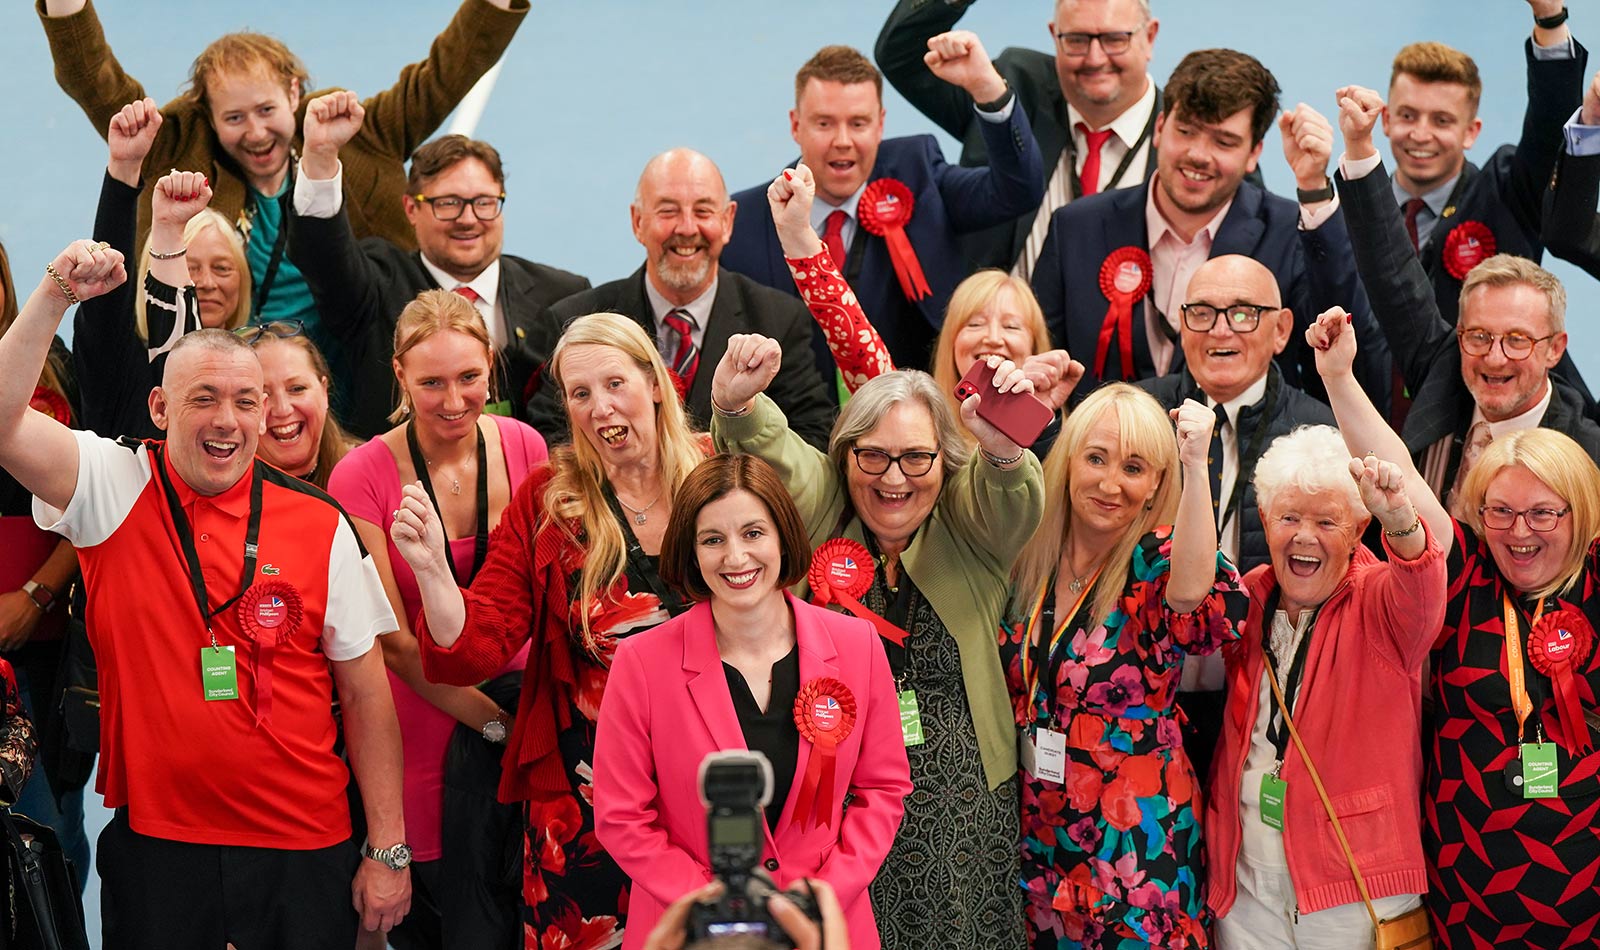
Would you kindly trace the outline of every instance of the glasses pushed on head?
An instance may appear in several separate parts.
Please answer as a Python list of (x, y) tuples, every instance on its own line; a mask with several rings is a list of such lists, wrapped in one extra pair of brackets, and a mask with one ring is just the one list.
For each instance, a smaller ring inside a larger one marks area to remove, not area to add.
[(285, 339), (304, 335), (304, 323), (301, 319), (273, 320), (266, 323), (236, 328), (233, 333), (246, 343), (253, 347), (264, 338)]

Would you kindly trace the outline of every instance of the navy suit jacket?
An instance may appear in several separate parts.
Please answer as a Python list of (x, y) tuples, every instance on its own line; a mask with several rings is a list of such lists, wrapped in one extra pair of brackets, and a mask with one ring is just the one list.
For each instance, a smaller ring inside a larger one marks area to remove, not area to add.
[[(906, 230), (932, 293), (914, 304), (906, 299), (895, 276), (885, 239), (858, 226), (842, 270), (869, 320), (882, 336), (897, 367), (926, 369), (951, 293), (972, 270), (958, 236), (1006, 222), (1035, 209), (1042, 200), (1044, 179), (1039, 154), (1023, 109), (1014, 107), (1007, 123), (980, 121), (992, 163), (986, 168), (965, 168), (948, 164), (932, 135), (883, 139), (869, 181), (892, 177), (904, 183), (913, 193), (913, 212)], [(734, 195), (738, 205), (734, 234), (722, 253), (721, 265), (761, 283), (799, 297), (784, 259), (763, 184)], [(818, 329), (813, 337), (819, 365), (832, 374), (832, 361)]]
[[(1293, 311), (1295, 329), (1284, 352), (1276, 358), (1286, 383), (1324, 400), (1325, 393), (1310, 350), (1304, 342), (1304, 329), (1320, 312), (1341, 305), (1354, 316), (1360, 351), (1355, 371), (1371, 393), (1388, 393), (1389, 355), (1357, 273), (1342, 208), (1316, 230), (1304, 231), (1299, 228), (1299, 205), (1243, 181), (1212, 245), (1210, 257), (1237, 254), (1257, 260), (1275, 274), (1284, 306)], [(1081, 398), (1102, 382), (1093, 367), (1099, 333), (1110, 303), (1098, 285), (1101, 263), (1114, 251), (1127, 245), (1149, 251), (1145, 209), (1150, 181), (1136, 188), (1119, 189), (1079, 199), (1056, 211), (1032, 280), (1053, 340), (1089, 367), (1076, 392)], [(1134, 313), (1133, 368), (1121, 367), (1117, 344), (1112, 345), (1106, 364), (1106, 379), (1138, 380), (1155, 375), (1142, 308)], [(1183, 352), (1179, 345), (1169, 373), (1183, 369)]]

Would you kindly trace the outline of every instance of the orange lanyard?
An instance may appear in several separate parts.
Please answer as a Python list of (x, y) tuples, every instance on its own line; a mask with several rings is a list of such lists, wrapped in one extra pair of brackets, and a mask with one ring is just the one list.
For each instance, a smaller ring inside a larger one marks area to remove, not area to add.
[[(1021, 661), (1022, 679), (1030, 702), (1037, 704), (1040, 700), (1039, 691), (1042, 685), (1039, 681), (1045, 667), (1058, 650), (1072, 619), (1076, 616), (1088, 594), (1093, 589), (1103, 566), (1095, 571), (1080, 591), (1072, 607), (1064, 616), (1056, 618), (1053, 631), (1038, 632), (1038, 626), (1046, 598), (1053, 587), (1048, 581), (1043, 584), (1025, 624), (1022, 641)], [(1048, 649), (1040, 653), (1040, 662), (1029, 664), (1036, 646), (1035, 639), (1042, 636), (1049, 636)]]
[[(1519, 618), (1510, 596), (1502, 593), (1507, 669), (1512, 705), (1518, 721), (1518, 744), (1523, 742), (1526, 721), (1533, 711), (1533, 703), (1527, 691), (1523, 659)], [(1537, 624), (1544, 606), (1542, 597), (1539, 606), (1532, 618), (1532, 623)], [(1542, 726), (1540, 739), (1542, 743)]]

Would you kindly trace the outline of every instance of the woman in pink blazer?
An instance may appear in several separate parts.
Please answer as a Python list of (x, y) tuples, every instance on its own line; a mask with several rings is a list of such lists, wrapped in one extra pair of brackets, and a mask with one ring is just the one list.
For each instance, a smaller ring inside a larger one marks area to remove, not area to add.
[[(804, 526), (779, 478), (765, 462), (748, 455), (719, 455), (698, 466), (677, 492), (661, 553), (660, 575), (699, 602), (690, 611), (619, 645), (598, 721), (593, 782), (597, 837), (633, 881), (624, 950), (640, 947), (666, 905), (709, 880), (706, 812), (698, 793), (698, 767), (708, 752), (733, 749), (763, 750), (774, 767), (774, 799), (767, 809), (763, 865), (780, 889), (803, 877), (822, 877), (838, 892), (855, 950), (878, 950), (880, 943), (867, 889), (895, 837), (911, 785), (896, 696), (884, 649), (869, 623), (805, 604), (784, 591), (805, 576), (809, 559)], [(823, 766), (833, 758), (831, 784)]]

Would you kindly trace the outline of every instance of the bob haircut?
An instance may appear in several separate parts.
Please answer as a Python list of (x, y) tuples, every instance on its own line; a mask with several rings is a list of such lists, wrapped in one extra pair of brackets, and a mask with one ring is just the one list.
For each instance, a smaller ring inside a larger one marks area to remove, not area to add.
[(954, 412), (959, 413), (959, 406), (953, 393), (961, 375), (955, 364), (954, 349), (955, 339), (973, 316), (993, 303), (1004, 290), (1011, 290), (1016, 307), (1031, 338), (1031, 356), (1051, 350), (1051, 341), (1041, 307), (1027, 282), (1001, 270), (990, 268), (981, 270), (962, 281), (952, 294), (935, 348), (929, 372)]
[(1559, 431), (1541, 427), (1513, 433), (1493, 440), (1462, 482), (1459, 503), (1461, 519), (1481, 538), (1486, 530), (1478, 509), (1483, 506), (1489, 485), (1504, 468), (1521, 465), (1567, 503), (1574, 533), (1570, 549), (1564, 555), (1560, 572), (1545, 587), (1521, 593), (1539, 597), (1568, 595), (1582, 575), (1588, 552), (1600, 536), (1600, 468), (1574, 440)]
[(712, 595), (699, 566), (696, 549), (698, 515), (706, 506), (739, 490), (747, 491), (761, 501), (769, 513), (782, 553), (778, 588), (789, 588), (805, 578), (811, 556), (806, 529), (790, 495), (772, 466), (753, 455), (724, 453), (711, 457), (696, 467), (678, 488), (664, 536), (659, 563), (659, 576), (698, 602), (708, 601)]
[(1294, 489), (1313, 495), (1328, 493), (1340, 496), (1358, 525), (1370, 518), (1354, 479), (1348, 475), (1349, 450), (1338, 430), (1328, 425), (1298, 426), (1291, 432), (1275, 439), (1258, 460), (1253, 479), (1259, 510), (1264, 513), (1273, 511), (1275, 501), (1285, 490)]

